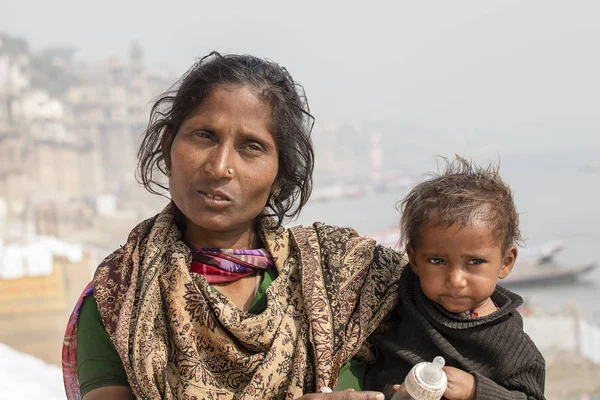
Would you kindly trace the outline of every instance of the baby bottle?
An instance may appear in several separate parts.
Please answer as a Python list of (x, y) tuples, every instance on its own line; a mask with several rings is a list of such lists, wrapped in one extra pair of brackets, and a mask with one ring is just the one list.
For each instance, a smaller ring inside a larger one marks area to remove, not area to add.
[(404, 382), (400, 388), (393, 396), (391, 400), (406, 400), (410, 399), (419, 400), (439, 400), (443, 395), (446, 389), (447, 383), (447, 379), (446, 375), (442, 369), (445, 363), (445, 359), (439, 356), (434, 358), (433, 362), (422, 362), (414, 366), (409, 372)]

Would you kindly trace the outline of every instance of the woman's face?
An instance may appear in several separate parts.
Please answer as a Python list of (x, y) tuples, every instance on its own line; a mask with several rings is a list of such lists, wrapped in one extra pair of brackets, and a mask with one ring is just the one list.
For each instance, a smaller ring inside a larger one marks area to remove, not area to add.
[[(260, 99), (252, 89), (242, 85), (219, 85), (214, 87), (204, 101), (182, 124), (175, 136), (170, 151), (170, 164), (171, 174), (169, 186), (172, 199), (188, 220), (186, 238), (193, 245), (207, 247), (216, 240), (231, 242), (230, 247), (251, 245), (253, 234), (253, 221), (261, 213), (274, 187), (278, 169), (278, 151), (271, 128), (271, 106)], [(204, 243), (208, 237), (210, 243)]]

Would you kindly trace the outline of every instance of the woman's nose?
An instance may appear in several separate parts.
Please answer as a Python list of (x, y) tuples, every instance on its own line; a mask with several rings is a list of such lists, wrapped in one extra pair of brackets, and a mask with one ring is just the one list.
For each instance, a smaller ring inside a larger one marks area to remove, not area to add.
[(227, 179), (233, 177), (232, 150), (225, 144), (215, 147), (211, 153), (205, 166), (205, 171), (216, 180)]

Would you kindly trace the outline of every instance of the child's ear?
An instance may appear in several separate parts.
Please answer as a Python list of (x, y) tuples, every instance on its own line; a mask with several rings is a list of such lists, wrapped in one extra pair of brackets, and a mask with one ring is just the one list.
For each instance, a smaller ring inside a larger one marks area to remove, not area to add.
[(415, 251), (411, 245), (407, 244), (405, 248), (408, 256), (410, 265), (413, 271), (416, 275), (419, 275), (418, 269), (415, 262), (416, 256)]
[(509, 275), (513, 268), (515, 264), (517, 258), (518, 252), (517, 247), (513, 245), (509, 246), (505, 252), (503, 260), (503, 264), (499, 274), (499, 278), (502, 279)]

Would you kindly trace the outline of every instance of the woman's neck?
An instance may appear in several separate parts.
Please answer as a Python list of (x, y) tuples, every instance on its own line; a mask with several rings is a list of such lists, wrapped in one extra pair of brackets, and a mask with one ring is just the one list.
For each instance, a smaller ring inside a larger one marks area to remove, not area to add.
[(241, 249), (251, 249), (256, 248), (257, 235), (253, 227), (231, 231), (222, 231), (210, 232), (193, 226), (193, 224), (188, 223), (184, 235), (184, 240), (192, 249), (203, 248)]

